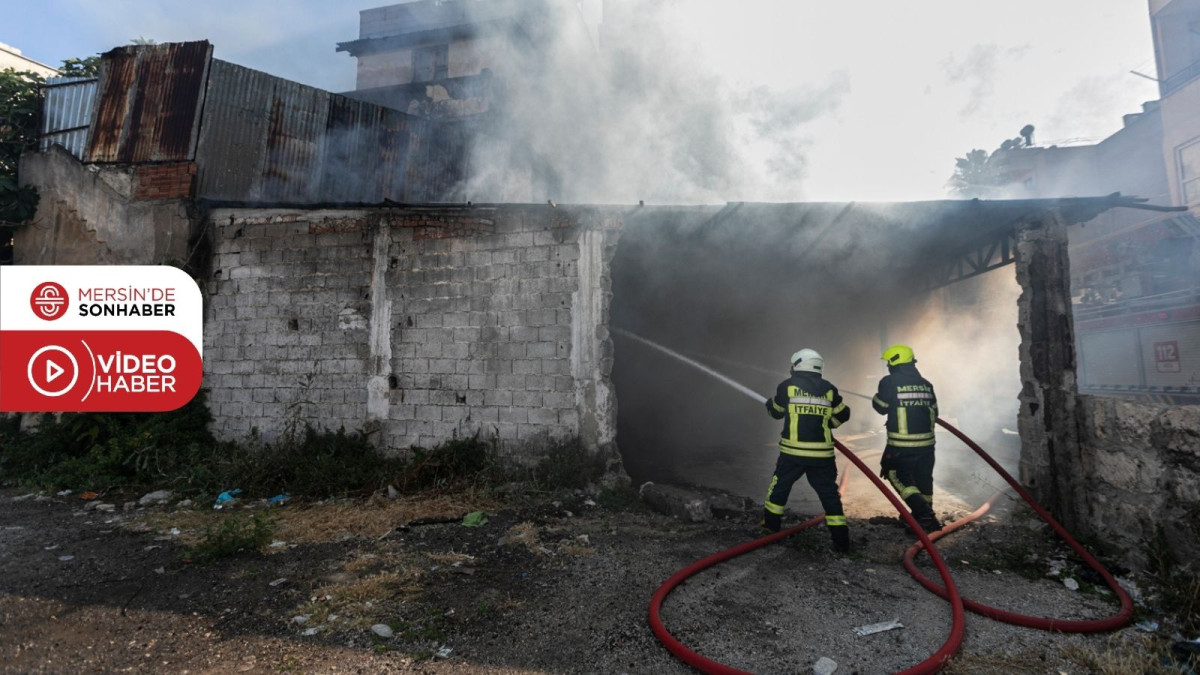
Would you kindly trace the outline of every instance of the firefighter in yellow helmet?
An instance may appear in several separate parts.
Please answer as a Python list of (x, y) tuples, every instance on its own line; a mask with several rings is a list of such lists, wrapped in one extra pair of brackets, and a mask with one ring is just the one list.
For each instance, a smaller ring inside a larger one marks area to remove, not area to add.
[(782, 517), (793, 483), (806, 474), (825, 511), (825, 523), (831, 535), (833, 551), (849, 552), (849, 535), (837, 483), (837, 470), (834, 457), (834, 444), (831, 431), (849, 419), (850, 413), (836, 387), (821, 377), (824, 361), (820, 354), (811, 349), (802, 349), (791, 356), (791, 376), (778, 385), (775, 395), (764, 402), (768, 412), (774, 419), (784, 419), (784, 425), (779, 442), (780, 454), (765, 497), (763, 526), (774, 533), (780, 530)]
[(937, 400), (932, 384), (918, 372), (912, 347), (898, 344), (885, 349), (881, 357), (887, 364), (889, 374), (880, 380), (877, 392), (872, 401), (875, 411), (886, 416), (887, 443), (881, 463), (881, 476), (889, 481), (909, 507), (913, 516), (928, 534), (943, 528), (933, 510), (933, 478), (935, 439), (935, 423), (938, 416)]

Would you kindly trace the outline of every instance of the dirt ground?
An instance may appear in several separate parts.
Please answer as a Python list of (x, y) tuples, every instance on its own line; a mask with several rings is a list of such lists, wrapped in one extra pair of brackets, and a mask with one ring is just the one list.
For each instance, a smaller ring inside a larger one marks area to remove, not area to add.
[[(203, 504), (92, 511), (77, 496), (28, 496), (13, 490), (0, 490), (0, 669), (6, 672), (172, 672), (689, 673), (652, 635), (646, 619), (648, 601), (661, 582), (686, 564), (755, 536), (757, 514), (691, 524), (642, 510), (602, 509), (581, 493), (565, 499), (526, 494), (504, 499), (470, 495), (297, 504), (273, 508), (277, 540), (260, 550), (202, 565), (185, 559), (187, 544), (201, 538), (206, 524), (229, 513)], [(720, 565), (687, 582), (667, 600), (662, 617), (670, 631), (691, 648), (722, 663), (753, 672), (809, 672), (822, 656), (838, 663), (837, 673), (878, 673), (898, 670), (921, 661), (941, 645), (949, 629), (949, 606), (917, 585), (898, 564), (911, 535), (888, 518), (851, 519), (855, 553), (840, 558), (827, 551), (827, 536), (821, 527)], [(1116, 602), (1078, 576), (1084, 587), (1074, 592), (1063, 584), (1072, 562), (1056, 578), (1043, 573), (1059, 550), (1043, 530), (1002, 509), (941, 545), (965, 596), (1021, 612), (1066, 617), (1100, 617), (1116, 611)], [(1010, 626), (968, 614), (966, 640), (950, 672), (1088, 673), (1089, 658), (1127, 655), (1143, 634), (1130, 627), (1115, 635), (1061, 635)], [(480, 527), (431, 520), (483, 509), (489, 519)], [(859, 638), (852, 628), (898, 618), (904, 627)], [(379, 637), (371, 629), (386, 623), (393, 637)]]

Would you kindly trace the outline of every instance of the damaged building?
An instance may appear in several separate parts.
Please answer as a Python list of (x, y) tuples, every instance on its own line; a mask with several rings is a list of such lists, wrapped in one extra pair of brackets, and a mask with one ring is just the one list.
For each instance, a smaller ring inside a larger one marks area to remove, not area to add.
[[(496, 439), (509, 453), (534, 453), (547, 441), (575, 438), (640, 479), (662, 477), (663, 466), (736, 451), (764, 439), (742, 421), (762, 414), (711, 383), (658, 362), (618, 330), (661, 342), (766, 389), (799, 340), (822, 340), (848, 391), (871, 393), (881, 344), (912, 339), (924, 366), (939, 376), (945, 413), (975, 433), (1007, 447), (1024, 483), (1070, 527), (1114, 540), (1135, 554), (1159, 524), (1178, 551), (1200, 552), (1200, 408), (1079, 394), (1069, 234), (1081, 224), (1115, 213), (1177, 217), (1184, 212), (1120, 195), (878, 204), (569, 205), (532, 198), (537, 158), (514, 162), (514, 171), (528, 172), (523, 198), (487, 204), (469, 201), (473, 147), (486, 139), (494, 82), (476, 57), (503, 17), (481, 29), (435, 14), (421, 30), (405, 31), (395, 8), (364, 11), (362, 37), (339, 47), (359, 58), (359, 92), (333, 94), (216, 59), (208, 42), (121, 47), (104, 55), (98, 78), (48, 81), (41, 147), (22, 159), (21, 177), (42, 194), (38, 216), (16, 234), (16, 264), (179, 264), (195, 274), (205, 295), (204, 376), (215, 432), (220, 438), (275, 437), (292, 423), (365, 432), (383, 452), (479, 433)], [(680, 428), (713, 440), (710, 449), (690, 447)], [(374, 58), (408, 61), (410, 73), (378, 66)], [(959, 351), (939, 367), (933, 343)], [(982, 319), (999, 316), (1011, 327), (999, 333)]]

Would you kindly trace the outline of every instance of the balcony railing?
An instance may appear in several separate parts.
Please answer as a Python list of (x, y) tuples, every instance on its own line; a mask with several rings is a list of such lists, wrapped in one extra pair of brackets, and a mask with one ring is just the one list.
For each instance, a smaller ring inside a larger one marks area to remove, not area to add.
[(1193, 79), (1200, 76), (1200, 60), (1198, 60), (1160, 82), (1160, 95), (1164, 97), (1185, 85)]

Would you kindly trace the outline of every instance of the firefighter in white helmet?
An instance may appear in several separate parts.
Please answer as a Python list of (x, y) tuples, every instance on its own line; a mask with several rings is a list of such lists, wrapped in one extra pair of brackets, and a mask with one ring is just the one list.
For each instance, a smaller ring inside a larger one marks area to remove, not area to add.
[(938, 417), (938, 404), (933, 385), (919, 373), (912, 347), (898, 343), (886, 349), (880, 357), (887, 365), (889, 374), (880, 380), (877, 392), (872, 401), (874, 410), (886, 417), (887, 442), (881, 462), (881, 477), (886, 478), (909, 507), (914, 518), (928, 534), (943, 528), (933, 509), (933, 471), (935, 460), (935, 424)]
[(795, 352), (791, 359), (791, 376), (778, 385), (775, 395), (765, 401), (766, 409), (773, 418), (784, 420), (779, 446), (780, 452), (767, 492), (764, 507), (763, 527), (776, 533), (781, 527), (781, 518), (793, 484), (802, 476), (806, 475), (825, 511), (825, 522), (832, 538), (834, 552), (849, 552), (848, 528), (838, 489), (832, 430), (848, 420), (851, 414), (836, 387), (822, 377), (824, 361), (818, 352), (806, 348)]

